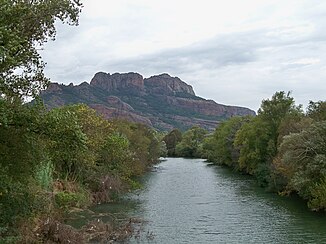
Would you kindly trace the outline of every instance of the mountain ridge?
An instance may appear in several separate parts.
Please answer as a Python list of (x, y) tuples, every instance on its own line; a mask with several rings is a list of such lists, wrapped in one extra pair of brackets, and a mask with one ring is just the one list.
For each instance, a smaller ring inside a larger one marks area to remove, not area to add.
[(188, 84), (177, 77), (173, 77), (165, 73), (145, 78), (140, 74), (135, 72), (123, 73), (116, 73), (112, 74), (103, 72), (97, 72), (88, 84), (86, 81), (78, 85), (71, 84), (67, 85), (56, 83), (51, 83), (47, 89), (39, 94), (49, 109), (67, 104), (82, 103), (87, 104), (108, 119), (117, 118), (122, 118), (146, 124), (160, 130), (170, 130), (174, 128), (178, 128), (184, 130), (195, 125), (197, 125), (209, 130), (213, 130), (218, 123), (233, 116), (255, 115), (254, 111), (244, 107), (219, 104), (212, 100), (207, 100), (196, 95), (191, 85)]

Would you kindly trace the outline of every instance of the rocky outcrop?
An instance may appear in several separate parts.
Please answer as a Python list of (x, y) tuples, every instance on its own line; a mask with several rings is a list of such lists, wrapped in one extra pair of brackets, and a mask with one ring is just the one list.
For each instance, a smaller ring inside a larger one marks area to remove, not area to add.
[(121, 74), (117, 73), (110, 75), (109, 73), (99, 72), (95, 74), (89, 85), (100, 88), (106, 91), (106, 92), (131, 91), (139, 92), (144, 90), (144, 81), (143, 77), (139, 74), (130, 72), (131, 73)]
[(195, 125), (198, 125), (209, 130), (214, 130), (220, 121), (224, 120), (233, 116), (254, 115), (255, 112), (247, 108), (219, 104), (212, 100), (207, 100), (196, 96), (192, 87), (177, 77), (172, 77), (167, 74), (156, 75), (149, 78), (143, 79), (142, 75), (136, 73), (114, 74), (100, 72), (95, 74), (90, 83), (84, 82), (76, 86), (72, 84), (67, 85), (61, 85), (57, 83), (51, 83), (47, 90), (41, 93), (44, 102), (49, 108), (76, 103), (85, 103), (103, 115), (106, 119), (120, 118), (152, 126), (160, 130), (171, 130), (174, 128), (186, 129)]
[(46, 90), (43, 91), (42, 90), (41, 95), (51, 93), (55, 93), (60, 94), (62, 90), (62, 87), (65, 85), (61, 85), (57, 83), (50, 83)]
[(159, 75), (153, 76), (144, 80), (145, 88), (146, 86), (146, 91), (151, 94), (160, 94), (174, 96), (178, 94), (188, 94), (194, 96), (195, 96), (195, 93), (190, 85), (187, 84), (177, 77), (171, 77), (170, 75), (166, 74), (163, 74)]
[(166, 100), (169, 105), (174, 106), (175, 106), (201, 114), (209, 116), (224, 116), (228, 117), (237, 116), (241, 116), (250, 114), (251, 115), (255, 115), (254, 111), (250, 111), (249, 109), (241, 107), (233, 106), (228, 106), (219, 104), (212, 100), (197, 99), (185, 98), (166, 97)]

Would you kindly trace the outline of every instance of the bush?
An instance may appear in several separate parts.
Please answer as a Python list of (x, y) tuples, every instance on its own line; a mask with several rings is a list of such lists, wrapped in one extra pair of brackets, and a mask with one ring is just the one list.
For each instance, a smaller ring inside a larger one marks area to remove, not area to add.
[(319, 183), (315, 183), (311, 190), (311, 195), (312, 197), (308, 203), (308, 207), (313, 210), (315, 210), (326, 209), (326, 179), (324, 179)]
[(34, 207), (34, 196), (31, 192), (28, 187), (17, 182), (13, 182), (9, 180), (4, 177), (1, 178), (0, 189), (0, 227), (4, 233), (0, 234), (0, 237), (2, 237), (12, 232), (12, 231), (22, 219), (26, 219), (33, 213)]
[(79, 208), (87, 205), (89, 201), (87, 200), (89, 199), (85, 192), (76, 192), (78, 193), (62, 191), (55, 194), (55, 202), (59, 208), (66, 210), (73, 207), (77, 207)]

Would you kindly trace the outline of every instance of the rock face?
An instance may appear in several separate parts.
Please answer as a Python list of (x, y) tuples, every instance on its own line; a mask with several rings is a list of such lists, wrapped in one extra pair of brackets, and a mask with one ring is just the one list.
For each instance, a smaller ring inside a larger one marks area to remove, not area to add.
[(166, 74), (160, 74), (162, 75), (153, 76), (144, 80), (145, 88), (146, 86), (146, 91), (151, 94), (156, 94), (174, 96), (178, 94), (189, 94), (195, 96), (195, 94), (192, 87), (179, 79), (178, 77), (171, 77), (170, 75)]
[(174, 128), (178, 128), (184, 130), (196, 125), (198, 125), (209, 130), (215, 129), (219, 122), (234, 116), (255, 115), (255, 112), (247, 108), (219, 104), (211, 100), (207, 100), (196, 96), (192, 87), (177, 77), (172, 77), (167, 74), (156, 75), (149, 78), (143, 79), (143, 76), (137, 73), (112, 74), (101, 72), (95, 74), (90, 83), (85, 82), (75, 86), (71, 84), (67, 86), (56, 83), (51, 83), (47, 90), (43, 91), (41, 95), (46, 105), (51, 108), (67, 104), (80, 103), (85, 103), (102, 114), (106, 119), (117, 118), (121, 118), (136, 122), (142, 123), (160, 130), (170, 130)]
[(138, 92), (144, 90), (144, 81), (143, 77), (139, 74), (137, 73), (133, 73), (121, 74), (117, 73), (110, 75), (109, 73), (99, 72), (95, 74), (89, 85), (100, 88), (108, 92), (108, 93), (113, 92), (134, 91)]

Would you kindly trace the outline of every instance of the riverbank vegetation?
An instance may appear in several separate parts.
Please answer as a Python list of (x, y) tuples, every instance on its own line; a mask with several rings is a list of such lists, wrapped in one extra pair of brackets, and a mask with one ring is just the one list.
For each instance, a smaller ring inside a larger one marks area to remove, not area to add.
[(172, 131), (163, 138), (166, 144), (169, 156), (176, 157), (200, 157), (214, 163), (227, 166), (237, 171), (254, 176), (260, 185), (271, 191), (277, 192), (282, 195), (297, 194), (307, 201), (309, 209), (317, 211), (326, 209), (326, 101), (310, 102), (306, 112), (304, 112), (301, 106), (296, 106), (291, 94), (282, 91), (274, 94), (271, 99), (263, 100), (257, 116), (233, 117), (221, 123), (212, 134), (200, 128), (194, 127), (183, 133), (176, 129)]
[(172, 157), (198, 158), (200, 158), (203, 154), (203, 143), (206, 136), (208, 132), (204, 129), (197, 126), (195, 126), (182, 133), (179, 129), (175, 129), (170, 132), (163, 137), (163, 141), (165, 142), (167, 150), (167, 156)]
[[(30, 1), (15, 1), (5, 0), (1, 2), (0, 31), (1, 40), (0, 45), (0, 189), (0, 243), (20, 242), (33, 243), (50, 241), (54, 242), (69, 241), (77, 243), (84, 238), (71, 227), (65, 225), (61, 222), (63, 215), (73, 209), (83, 208), (90, 205), (114, 200), (119, 193), (140, 186), (133, 178), (143, 173), (147, 168), (158, 160), (162, 146), (158, 133), (146, 126), (125, 121), (107, 121), (90, 108), (81, 104), (65, 106), (48, 111), (37, 97), (41, 90), (47, 86), (48, 80), (43, 74), (44, 65), (38, 51), (46, 41), (55, 37), (55, 21), (57, 20), (74, 25), (78, 25), (78, 16), (82, 6), (78, 0)], [(35, 98), (34, 102), (29, 104), (25, 102), (26, 97)]]
[(20, 228), (23, 223), (52, 219), (55, 215), (63, 213), (73, 208), (83, 208), (95, 203), (111, 202), (117, 194), (138, 186), (134, 177), (143, 173), (147, 168), (158, 160), (161, 148), (161, 144), (156, 132), (146, 126), (125, 121), (108, 121), (97, 115), (95, 111), (84, 105), (71, 105), (47, 111), (41, 104), (27, 105), (9, 102), (1, 98), (0, 103), (1, 116), (0, 121), (0, 175), (1, 179), (0, 188), (0, 224), (2, 237), (17, 236), (16, 230)]
[(282, 195), (297, 194), (308, 202), (308, 207), (313, 210), (326, 210), (326, 204), (326, 105), (326, 101), (310, 102), (305, 114), (300, 106), (296, 106), (290, 93), (276, 92), (271, 99), (263, 100), (257, 116), (253, 117), (234, 117), (222, 123), (211, 136), (205, 139), (204, 148), (202, 156), (215, 163), (226, 165), (234, 169), (255, 176), (260, 184), (270, 190), (275, 191)]

